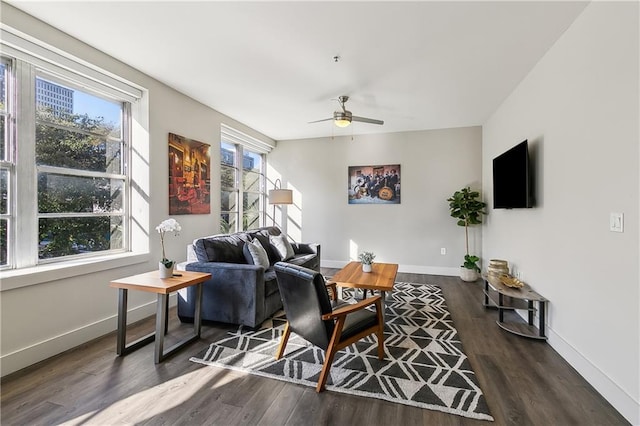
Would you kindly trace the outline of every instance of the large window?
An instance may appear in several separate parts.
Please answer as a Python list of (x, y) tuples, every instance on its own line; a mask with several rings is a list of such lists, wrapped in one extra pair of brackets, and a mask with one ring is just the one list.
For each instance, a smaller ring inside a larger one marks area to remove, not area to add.
[(125, 103), (107, 100), (88, 92), (38, 76), (36, 80), (36, 92), (34, 101), (36, 106), (36, 151), (38, 207), (38, 258), (45, 259), (87, 253), (121, 249), (125, 247), (123, 237), (124, 198), (126, 181), (123, 159), (124, 145), (122, 117), (125, 111)]
[(255, 229), (265, 225), (265, 154), (258, 149), (252, 148), (257, 142), (247, 136), (227, 127), (223, 127), (221, 147), (221, 214), (220, 229), (224, 234), (241, 230)]
[[(62, 71), (53, 63), (50, 68), (36, 57), (32, 63), (28, 54), (19, 51), (18, 58), (2, 57), (0, 72), (0, 192), (0, 268), (18, 268), (94, 255), (121, 252), (129, 249), (128, 238), (129, 211), (128, 200), (129, 180), (127, 166), (130, 147), (131, 97), (124, 94), (120, 97), (114, 87), (68, 70)], [(20, 104), (19, 114), (14, 113)]]

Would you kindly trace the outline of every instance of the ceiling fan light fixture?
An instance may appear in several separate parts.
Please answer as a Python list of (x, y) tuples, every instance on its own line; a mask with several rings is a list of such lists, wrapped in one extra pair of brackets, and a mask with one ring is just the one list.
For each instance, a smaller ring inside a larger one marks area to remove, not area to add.
[(334, 122), (337, 127), (339, 127), (343, 128), (349, 126), (352, 120), (352, 115), (350, 111), (338, 111), (334, 112)]
[(351, 121), (343, 118), (344, 119), (338, 119), (334, 120), (335, 125), (338, 127), (344, 128), (350, 125)]
[(352, 121), (367, 123), (372, 124), (383, 125), (384, 121), (380, 120), (357, 116), (353, 116), (351, 111), (345, 109), (345, 103), (349, 100), (348, 96), (344, 95), (339, 97), (338, 101), (342, 110), (334, 111), (333, 117), (323, 119), (314, 121), (310, 121), (309, 123), (315, 123), (329, 121), (333, 120), (334, 124), (338, 127), (343, 128), (348, 127)]

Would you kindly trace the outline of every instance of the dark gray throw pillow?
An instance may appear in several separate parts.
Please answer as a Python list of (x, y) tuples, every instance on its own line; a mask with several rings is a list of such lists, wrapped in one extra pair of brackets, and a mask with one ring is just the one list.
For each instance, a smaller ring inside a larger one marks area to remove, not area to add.
[(266, 251), (269, 260), (270, 266), (281, 260), (281, 258), (278, 253), (270, 243), (269, 236), (265, 235), (261, 233), (255, 233), (254, 238), (258, 240)]
[[(237, 239), (230, 239), (214, 238), (212, 239), (202, 239), (197, 241), (195, 247), (199, 262), (200, 261), (218, 262), (231, 263), (237, 263), (244, 264), (246, 261), (243, 252), (244, 241)], [(204, 256), (204, 260), (200, 258)]]

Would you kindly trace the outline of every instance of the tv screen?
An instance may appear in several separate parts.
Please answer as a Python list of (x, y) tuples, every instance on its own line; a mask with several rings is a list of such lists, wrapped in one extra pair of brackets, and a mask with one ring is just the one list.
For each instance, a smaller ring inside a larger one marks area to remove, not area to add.
[(527, 139), (497, 157), (493, 161), (493, 199), (494, 209), (504, 208), (508, 209), (515, 208), (529, 208), (533, 206), (532, 187)]

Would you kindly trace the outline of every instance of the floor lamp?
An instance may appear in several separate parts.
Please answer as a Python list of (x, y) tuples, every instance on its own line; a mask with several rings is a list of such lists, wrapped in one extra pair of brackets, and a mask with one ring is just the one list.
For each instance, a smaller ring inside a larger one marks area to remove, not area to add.
[(273, 226), (275, 226), (275, 215), (276, 205), (280, 205), (293, 204), (293, 194), (292, 190), (285, 189), (281, 189), (281, 183), (280, 179), (276, 179), (274, 183), (274, 189), (268, 191), (269, 204), (273, 204)]

